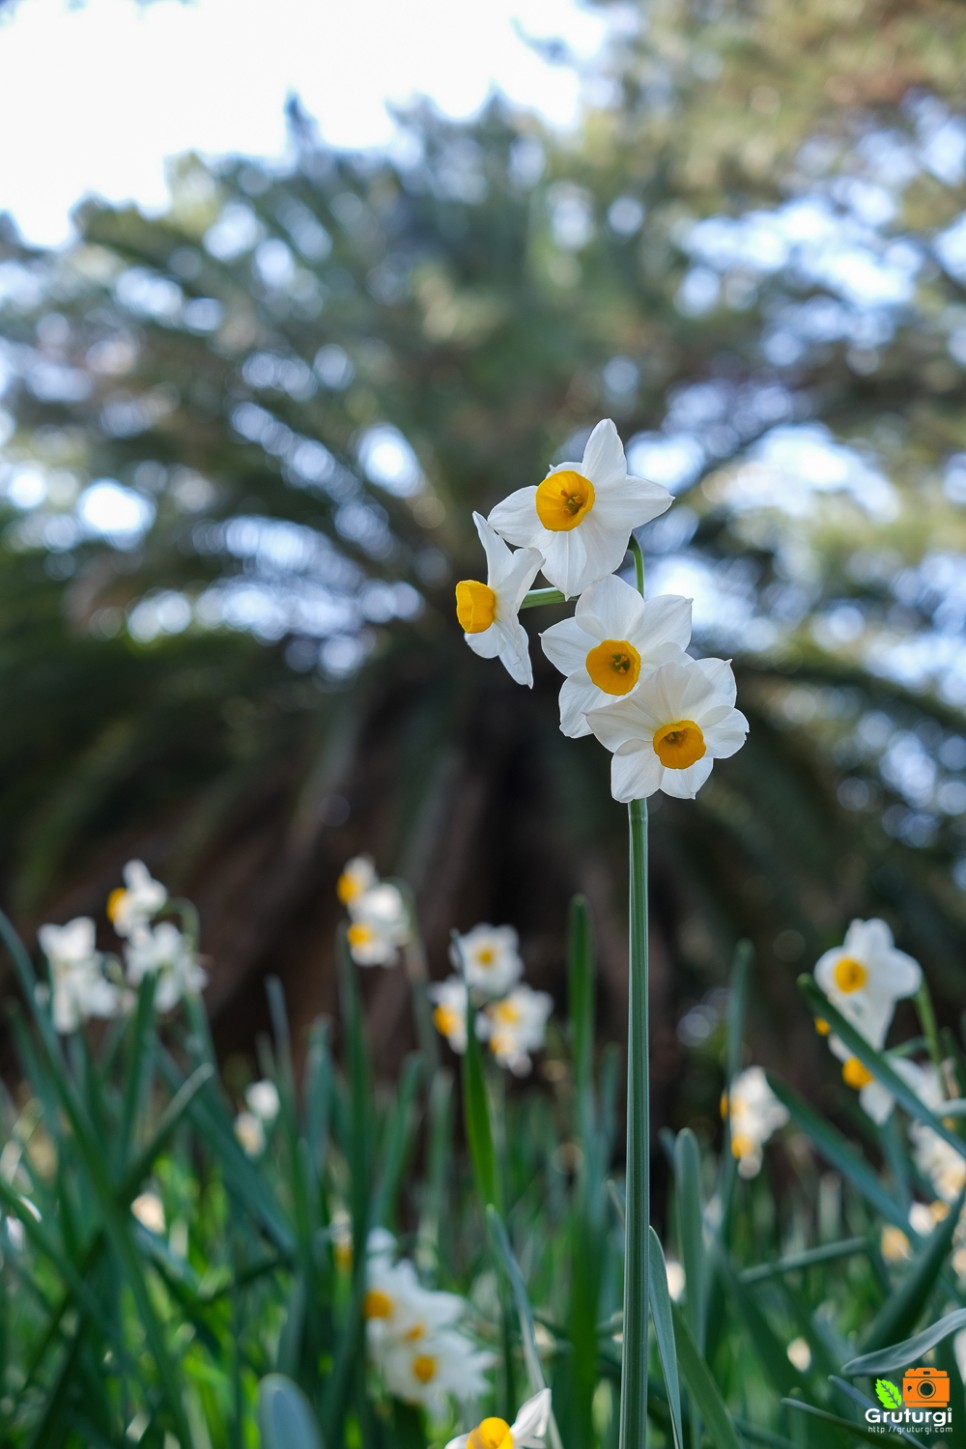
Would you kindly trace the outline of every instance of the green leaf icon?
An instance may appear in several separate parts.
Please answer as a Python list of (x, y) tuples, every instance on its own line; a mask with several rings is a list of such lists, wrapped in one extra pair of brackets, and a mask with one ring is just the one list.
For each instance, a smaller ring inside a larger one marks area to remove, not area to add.
[(897, 1409), (902, 1407), (902, 1395), (898, 1387), (891, 1381), (887, 1379), (877, 1379), (875, 1386), (876, 1394), (883, 1406), (888, 1409)]

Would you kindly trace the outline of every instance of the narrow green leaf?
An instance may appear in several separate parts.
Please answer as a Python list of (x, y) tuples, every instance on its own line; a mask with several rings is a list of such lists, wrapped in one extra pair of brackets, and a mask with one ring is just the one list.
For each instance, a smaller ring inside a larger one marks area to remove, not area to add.
[(323, 1449), (322, 1436), (308, 1401), (296, 1384), (280, 1374), (271, 1374), (262, 1380), (259, 1387), (258, 1406), (258, 1421), (262, 1449)]
[(946, 1264), (966, 1201), (966, 1188), (944, 1217), (935, 1227), (917, 1256), (907, 1269), (902, 1281), (889, 1295), (862, 1341), (863, 1354), (871, 1353), (909, 1333), (919, 1319)]
[[(464, 1120), (477, 1192), (484, 1207), (495, 1206), (499, 1210), (501, 1203), (499, 1175), (485, 1082), (482, 1054), (476, 1031), (476, 1012), (468, 990), (467, 995), (467, 1047), (462, 1059), (462, 1075)], [(460, 968), (465, 983), (464, 964), (460, 956)], [(454, 931), (453, 940), (458, 944), (458, 937)]]
[(794, 1123), (810, 1137), (822, 1156), (848, 1180), (880, 1216), (912, 1236), (907, 1217), (902, 1208), (890, 1195), (881, 1182), (856, 1149), (847, 1141), (841, 1133), (783, 1082), (768, 1073), (768, 1081), (772, 1090), (787, 1109)]
[(677, 1137), (674, 1148), (674, 1174), (676, 1198), (678, 1240), (686, 1283), (685, 1313), (691, 1333), (699, 1349), (704, 1349), (707, 1272), (703, 1224), (703, 1209), (700, 1175), (700, 1153), (696, 1137), (690, 1129), (684, 1129)]
[(715, 1449), (741, 1449), (741, 1442), (719, 1390), (712, 1377), (709, 1369), (696, 1345), (681, 1310), (672, 1309), (678, 1367), (688, 1389), (706, 1424)]
[(649, 1287), (650, 1307), (669, 1404), (676, 1449), (684, 1449), (684, 1442), (680, 1391), (671, 1302), (667, 1281), (667, 1269), (662, 1247), (654, 1228), (650, 1226), (648, 1238), (650, 1261)]
[(848, 1362), (843, 1369), (843, 1373), (853, 1376), (866, 1375), (884, 1375), (915, 1362), (939, 1343), (966, 1326), (966, 1309), (958, 1309), (948, 1314), (929, 1327), (903, 1341), (860, 1356)]

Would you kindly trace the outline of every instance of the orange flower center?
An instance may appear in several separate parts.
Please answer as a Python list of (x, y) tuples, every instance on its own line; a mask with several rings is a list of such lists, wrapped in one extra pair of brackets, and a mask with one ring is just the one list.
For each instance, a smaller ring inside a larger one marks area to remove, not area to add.
[(845, 1083), (856, 1090), (860, 1090), (873, 1080), (872, 1074), (857, 1057), (850, 1057), (845, 1062), (842, 1068), (842, 1076)]
[(363, 1314), (366, 1319), (386, 1319), (392, 1316), (393, 1310), (393, 1300), (387, 1293), (378, 1289), (370, 1289), (365, 1296), (363, 1307)]
[(473, 580), (462, 580), (456, 584), (456, 609), (458, 621), (465, 633), (483, 633), (495, 622), (497, 601), (495, 592), (489, 585)]
[(412, 1360), (412, 1371), (415, 1377), (423, 1384), (427, 1384), (435, 1377), (437, 1370), (437, 1360), (432, 1355), (422, 1354)]
[(683, 720), (660, 727), (653, 736), (653, 746), (663, 766), (674, 769), (685, 769), (700, 760), (706, 754), (706, 747), (702, 729), (692, 720)]
[(481, 1422), (479, 1426), (470, 1433), (467, 1443), (467, 1449), (513, 1449), (513, 1436), (509, 1425), (502, 1418), (490, 1417)]
[(595, 490), (589, 479), (573, 470), (562, 470), (551, 474), (538, 486), (535, 503), (537, 515), (542, 525), (550, 531), (569, 531), (577, 527), (593, 508), (595, 500)]
[(586, 667), (592, 682), (604, 692), (614, 695), (625, 695), (633, 689), (640, 677), (641, 661), (639, 652), (629, 641), (606, 639), (586, 655)]
[(852, 993), (864, 987), (868, 979), (868, 972), (865, 966), (855, 958), (843, 957), (836, 963), (833, 974), (836, 987), (844, 993)]

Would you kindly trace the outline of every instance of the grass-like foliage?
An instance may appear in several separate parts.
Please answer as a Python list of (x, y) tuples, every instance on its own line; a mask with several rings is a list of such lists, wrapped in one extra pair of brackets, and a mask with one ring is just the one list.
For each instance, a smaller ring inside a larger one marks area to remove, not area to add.
[[(476, 1029), (472, 989), (461, 1059), (430, 1033), (391, 1084), (373, 1069), (352, 948), (340, 942), (341, 1017), (292, 1042), (280, 989), (269, 983), (273, 1033), (261, 1046), (261, 1082), (243, 1104), (221, 1078), (197, 989), (161, 1011), (156, 997), (166, 978), (150, 970), (109, 1020), (58, 1032), (45, 980), (5, 922), (2, 935), (22, 989), (11, 1019), (23, 1083), (2, 1101), (4, 1147), (0, 1156), (0, 1443), (12, 1449), (94, 1449), (138, 1443), (148, 1449), (427, 1449), (469, 1432), (469, 1444), (540, 1443), (555, 1449), (612, 1449), (619, 1436), (625, 1195), (620, 1159), (619, 1056), (595, 1045), (593, 940), (586, 907), (576, 901), (569, 918), (568, 1002), (549, 1030), (540, 1073), (516, 1085), (498, 1063), (507, 1043)], [(917, 1098), (900, 1063), (868, 1045), (830, 1001), (819, 1002), (832, 1032), (899, 1101), (881, 1125), (852, 1108), (855, 1131), (844, 1132), (777, 1079), (768, 1091), (769, 1125), (749, 1147), (755, 1124), (742, 1102), (742, 1014), (754, 966), (744, 953), (735, 964), (722, 1081), (729, 1096), (722, 1144), (686, 1132), (663, 1141), (673, 1186), (642, 1246), (648, 1262), (650, 1340), (645, 1433), (653, 1448), (840, 1446), (871, 1437), (865, 1411), (903, 1399), (891, 1378), (926, 1353), (958, 1383), (954, 1334), (966, 1324), (958, 1245), (963, 1191), (946, 1192), (964, 1160), (955, 1043), (936, 1037), (947, 1098), (938, 1111)], [(777, 1124), (785, 1121), (795, 1185), (777, 1202), (760, 1149)], [(413, 978), (414, 1009), (427, 1027), (427, 984)], [(393, 1331), (393, 1295), (409, 1306), (400, 1332)]]

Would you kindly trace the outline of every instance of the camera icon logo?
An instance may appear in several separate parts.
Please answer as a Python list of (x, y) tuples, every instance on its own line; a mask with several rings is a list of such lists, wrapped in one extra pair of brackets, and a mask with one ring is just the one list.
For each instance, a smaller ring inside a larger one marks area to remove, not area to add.
[(937, 1409), (948, 1405), (950, 1400), (950, 1385), (948, 1373), (931, 1367), (920, 1367), (908, 1371), (903, 1375), (902, 1394), (904, 1405), (909, 1406)]

